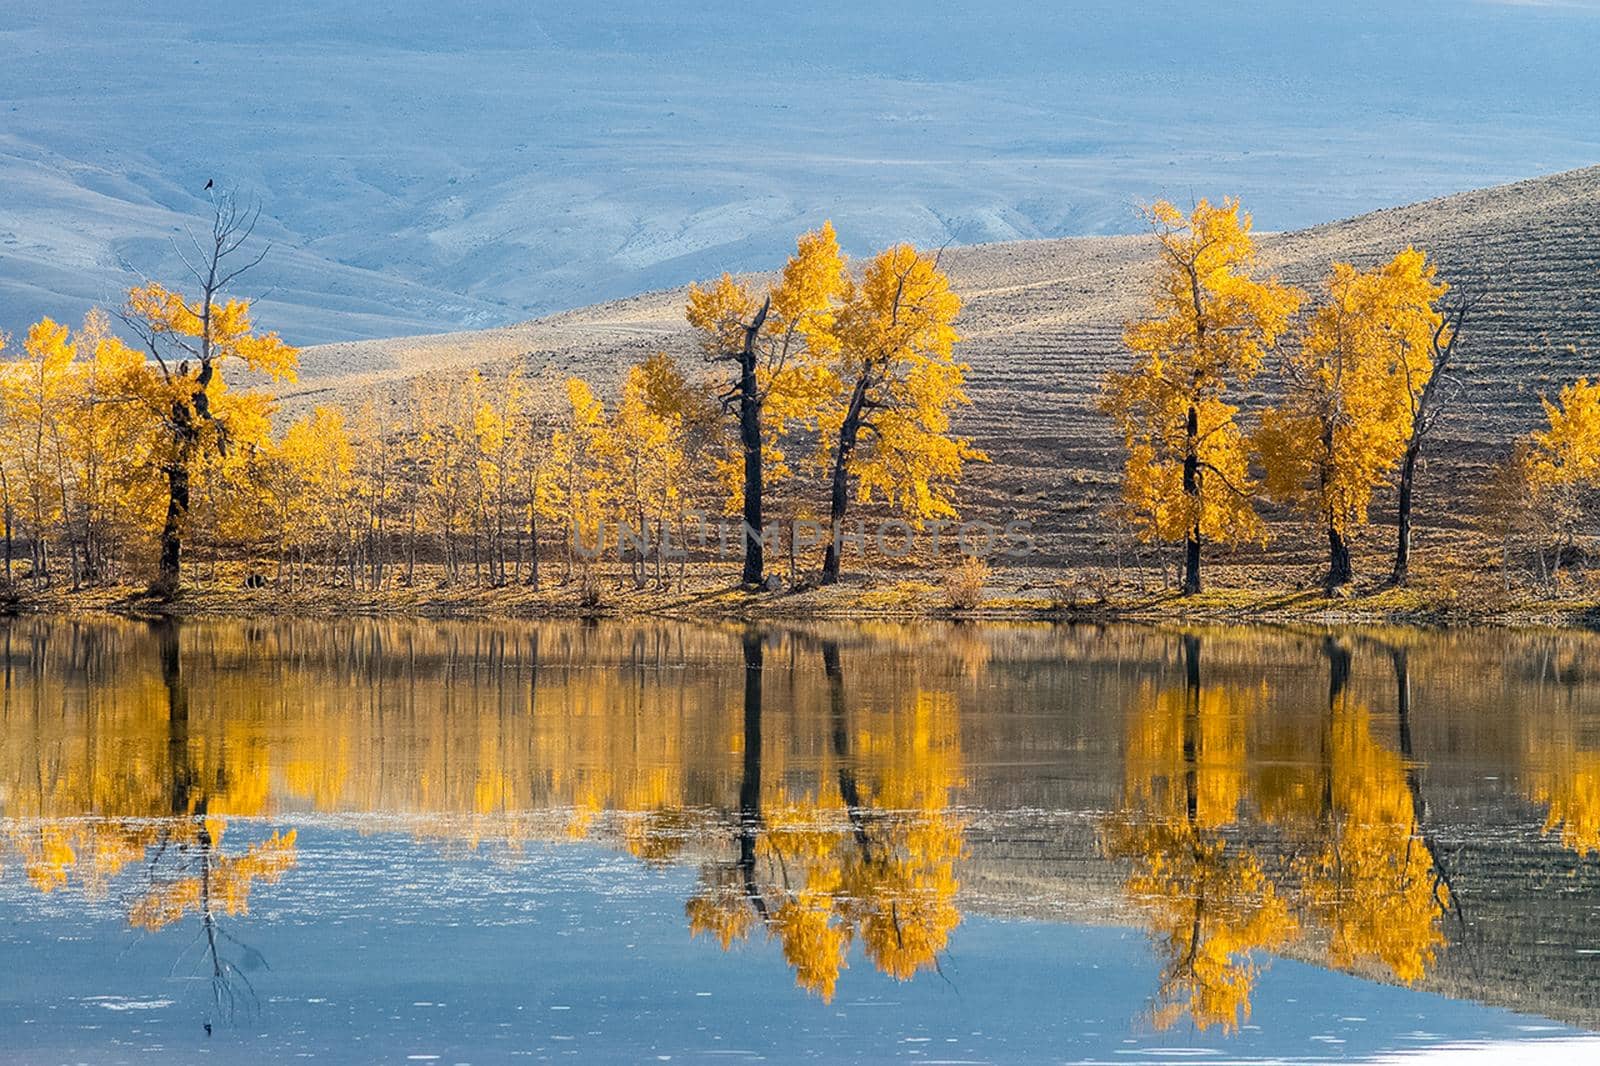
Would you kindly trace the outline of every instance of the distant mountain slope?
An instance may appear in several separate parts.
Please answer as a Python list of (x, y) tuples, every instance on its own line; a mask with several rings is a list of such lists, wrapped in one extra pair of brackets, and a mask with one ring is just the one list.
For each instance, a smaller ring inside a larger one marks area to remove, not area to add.
[[(1600, 159), (1600, 70), (1591, 55), (1600, 17), (1593, 4), (1532, 5), (1463, 0), (1287, 6), (1245, 3), (994, 2), (752, 5), (720, 0), (683, 7), (638, 0), (596, 5), (557, 0), (394, 1), (372, 6), (310, 0), (116, 3), (111, 0), (7, 0), (0, 22), (0, 330), (17, 332), (41, 313), (74, 320), (89, 304), (113, 302), (136, 275), (180, 276), (170, 240), (203, 215), (208, 177), (260, 198), (274, 252), (249, 284), (263, 323), (301, 344), (487, 326), (779, 260), (796, 232), (833, 217), (849, 250), (859, 253), (900, 238), (933, 245), (1130, 231), (1137, 199), (1240, 193), (1266, 227), (1281, 228)], [(1416, 47), (1443, 33), (1449, 47)]]
[[(1315, 294), (1330, 262), (1345, 258), (1367, 266), (1412, 243), (1429, 251), (1450, 283), (1485, 294), (1462, 344), (1464, 395), (1441, 432), (1441, 452), (1451, 459), (1424, 473), (1419, 491), (1429, 536), (1460, 517), (1482, 464), (1539, 417), (1539, 396), (1582, 374), (1600, 374), (1600, 166), (1378, 212), (1262, 240), (1265, 267)], [(1106, 527), (1094, 514), (1114, 496), (1119, 460), (1117, 441), (1094, 405), (1105, 371), (1126, 362), (1120, 341), (1122, 324), (1139, 310), (1154, 265), (1149, 237), (1131, 236), (992, 244), (947, 250), (945, 260), (964, 299), (961, 355), (971, 366), (971, 406), (959, 423), (994, 460), (975, 469), (965, 495), (974, 514), (1030, 518), (1050, 556), (1079, 562), (1107, 557)], [(307, 387), (344, 390), (436, 369), (517, 364), (582, 374), (604, 385), (625, 365), (659, 349), (695, 360), (695, 347), (682, 317), (684, 291), (671, 289), (491, 331), (327, 346), (306, 352), (303, 379)], [(1270, 370), (1246, 394), (1247, 406), (1259, 405), (1274, 386)]]

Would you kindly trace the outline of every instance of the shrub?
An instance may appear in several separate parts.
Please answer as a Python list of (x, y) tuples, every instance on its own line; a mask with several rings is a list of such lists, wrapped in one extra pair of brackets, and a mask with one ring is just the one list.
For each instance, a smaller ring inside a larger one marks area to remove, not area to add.
[(578, 603), (581, 608), (587, 610), (595, 610), (603, 606), (603, 597), (600, 584), (596, 576), (586, 569), (580, 574), (578, 593)]
[(1105, 604), (1110, 597), (1111, 586), (1103, 572), (1095, 572), (1070, 576), (1055, 585), (1054, 606), (1061, 609), (1076, 610)]
[(976, 556), (964, 556), (961, 562), (946, 572), (944, 581), (946, 595), (950, 606), (959, 609), (972, 609), (981, 605), (985, 586), (991, 574), (991, 568), (984, 560)]

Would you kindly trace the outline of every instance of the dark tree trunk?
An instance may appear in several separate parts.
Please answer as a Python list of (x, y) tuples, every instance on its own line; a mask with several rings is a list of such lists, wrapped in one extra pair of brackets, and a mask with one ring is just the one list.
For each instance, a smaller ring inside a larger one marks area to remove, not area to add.
[(740, 442), (743, 455), (743, 537), (744, 555), (742, 582), (749, 586), (760, 586), (764, 579), (764, 560), (761, 533), (763, 526), (763, 499), (762, 436), (760, 400), (756, 375), (756, 360), (752, 346), (748, 344), (740, 360), (739, 399)]
[(1409, 578), (1409, 560), (1411, 545), (1411, 518), (1414, 475), (1420, 448), (1420, 439), (1414, 437), (1407, 449), (1402, 462), (1399, 479), (1397, 532), (1396, 551), (1391, 583), (1397, 586), (1405, 586)]
[(1202, 590), (1201, 571), (1201, 529), (1200, 514), (1202, 481), (1198, 455), (1198, 410), (1192, 404), (1188, 410), (1186, 429), (1186, 446), (1183, 470), (1183, 490), (1193, 511), (1194, 519), (1185, 538), (1185, 550), (1184, 571), (1181, 590), (1184, 595), (1198, 594)]
[(1191, 826), (1198, 821), (1198, 763), (1200, 755), (1200, 682), (1201, 678), (1199, 658), (1201, 638), (1187, 633), (1182, 639), (1186, 686), (1182, 741), (1185, 772), (1185, 803), (1186, 819)]
[(825, 673), (829, 683), (832, 745), (838, 764), (838, 781), (841, 799), (845, 803), (856, 841), (863, 857), (869, 859), (870, 838), (867, 832), (857, 777), (850, 759), (848, 712), (838, 645), (833, 641), (824, 641), (821, 647)]
[(764, 580), (762, 497), (763, 491), (763, 470), (761, 410), (762, 402), (757, 375), (758, 355), (757, 342), (770, 309), (770, 298), (745, 328), (742, 349), (733, 356), (739, 369), (736, 391), (738, 405), (740, 442), (743, 459), (743, 524), (742, 537), (744, 553), (742, 584), (759, 587)]
[[(210, 359), (203, 359), (192, 383), (188, 400), (179, 399), (172, 404), (171, 418), (175, 452), (172, 463), (168, 467), (169, 503), (161, 535), (157, 590), (169, 596), (177, 590), (181, 577), (183, 526), (190, 507), (191, 466), (200, 437), (200, 424), (212, 418), (207, 389), (214, 373)], [(219, 446), (226, 450), (226, 435), (219, 437)]]
[(1320, 470), (1320, 484), (1325, 510), (1324, 516), (1329, 547), (1329, 567), (1324, 579), (1324, 586), (1330, 592), (1349, 584), (1353, 577), (1349, 544), (1337, 527), (1336, 517), (1327, 501), (1335, 446), (1335, 424), (1331, 417), (1325, 415), (1322, 420), (1321, 442), (1324, 456)]
[(189, 445), (185, 443), (179, 447), (177, 456), (167, 469), (169, 492), (168, 506), (160, 540), (160, 557), (158, 573), (158, 588), (169, 594), (177, 589), (181, 574), (183, 523), (190, 504), (190, 490)]
[(857, 379), (839, 434), (831, 477), (829, 538), (820, 581), (824, 586), (836, 583), (840, 573), (842, 550), (842, 526), (848, 507), (850, 466), (858, 439), (866, 403), (868, 384), (866, 376)]
[(743, 766), (739, 800), (739, 868), (750, 901), (760, 914), (764, 908), (755, 878), (756, 848), (761, 828), (762, 690), (763, 662), (764, 655), (762, 635), (753, 630), (747, 630), (742, 638), (745, 673), (743, 710)]
[(1330, 521), (1327, 529), (1329, 546), (1329, 569), (1326, 579), (1326, 584), (1330, 589), (1342, 587), (1350, 583), (1353, 575), (1349, 543)]

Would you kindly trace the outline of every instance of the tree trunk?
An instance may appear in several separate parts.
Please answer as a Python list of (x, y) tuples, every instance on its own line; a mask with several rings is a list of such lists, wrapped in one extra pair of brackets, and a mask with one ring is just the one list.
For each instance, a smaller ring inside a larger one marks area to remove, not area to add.
[(1193, 404), (1188, 409), (1186, 429), (1186, 444), (1183, 471), (1183, 490), (1195, 516), (1185, 538), (1185, 560), (1181, 591), (1183, 595), (1197, 594), (1202, 590), (1201, 571), (1201, 475), (1198, 456), (1198, 410)]
[(1326, 586), (1331, 589), (1341, 587), (1350, 583), (1353, 576), (1349, 543), (1330, 521), (1327, 528), (1329, 547), (1329, 569), (1326, 579)]
[(190, 492), (189, 445), (182, 444), (177, 456), (167, 469), (169, 492), (168, 506), (160, 540), (160, 555), (157, 586), (164, 594), (171, 594), (177, 590), (181, 574), (183, 522), (190, 505)]
[(540, 551), (536, 511), (530, 507), (527, 531), (529, 546), (529, 584), (534, 591), (540, 591)]
[[(156, 590), (163, 595), (173, 595), (180, 583), (183, 529), (190, 505), (191, 469), (195, 450), (199, 440), (199, 424), (211, 417), (207, 390), (214, 372), (209, 358), (203, 356), (197, 373), (191, 384), (188, 398), (175, 400), (171, 409), (171, 426), (175, 447), (173, 462), (167, 468), (169, 491), (168, 507), (160, 540), (160, 557)], [(203, 347), (209, 352), (209, 304), (202, 318), (206, 324), (202, 339)]]
[(858, 438), (865, 406), (867, 381), (864, 376), (857, 379), (840, 431), (837, 443), (831, 481), (829, 524), (829, 538), (820, 580), (824, 586), (837, 583), (840, 572), (842, 549), (842, 524), (847, 512), (850, 466)]
[(1409, 560), (1411, 544), (1411, 517), (1413, 486), (1416, 463), (1420, 449), (1420, 440), (1414, 439), (1407, 449), (1402, 462), (1399, 480), (1396, 554), (1390, 582), (1397, 587), (1406, 585), (1409, 578)]
[(744, 555), (742, 582), (748, 586), (760, 586), (764, 579), (762, 496), (763, 487), (761, 414), (752, 334), (740, 361), (739, 402), (741, 447), (743, 454), (743, 532)]
[(417, 506), (415, 500), (410, 500), (408, 507), (407, 562), (404, 583), (409, 587), (414, 584), (417, 553)]

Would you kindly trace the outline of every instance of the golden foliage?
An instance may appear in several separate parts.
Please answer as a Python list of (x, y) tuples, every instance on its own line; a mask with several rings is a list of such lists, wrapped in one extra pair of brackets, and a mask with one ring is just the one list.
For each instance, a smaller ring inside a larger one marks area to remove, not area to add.
[[(957, 517), (951, 494), (967, 463), (988, 458), (967, 439), (952, 432), (951, 411), (970, 402), (963, 388), (968, 367), (954, 358), (954, 347), (959, 337), (953, 325), (962, 305), (934, 256), (897, 244), (870, 260), (859, 281), (848, 285), (836, 318), (837, 357), (825, 365), (826, 400), (818, 416), (817, 460), (821, 466), (844, 460), (855, 483), (855, 497), (865, 504), (881, 498), (917, 526), (927, 519)], [(842, 436), (857, 450), (840, 449)]]
[[(1234, 420), (1238, 409), (1221, 399), (1229, 387), (1252, 379), (1303, 300), (1301, 292), (1276, 281), (1255, 279), (1255, 247), (1250, 220), (1234, 199), (1215, 206), (1202, 199), (1187, 217), (1164, 200), (1148, 208), (1147, 215), (1162, 255), (1148, 314), (1124, 328), (1124, 343), (1135, 356), (1132, 369), (1108, 376), (1101, 407), (1116, 421), (1128, 452), (1123, 495), (1131, 521), (1145, 540), (1178, 540), (1187, 536), (1230, 543), (1265, 539), (1265, 528), (1252, 507), (1246, 439)], [(1184, 487), (1184, 465), (1190, 466), (1194, 488)]]
[(1329, 961), (1339, 968), (1374, 962), (1408, 985), (1423, 978), (1446, 941), (1441, 925), (1450, 897), (1434, 867), (1432, 856), (1422, 837), (1401, 756), (1375, 741), (1369, 711), (1342, 696), (1335, 704), (1328, 729), (1326, 809), (1316, 812), (1318, 846), (1298, 863), (1307, 910), (1329, 932)]
[(1366, 527), (1372, 495), (1399, 461), (1412, 434), (1413, 398), (1431, 375), (1431, 342), (1443, 319), (1435, 306), (1446, 290), (1422, 252), (1409, 247), (1385, 263), (1362, 272), (1348, 263), (1335, 263), (1326, 283), (1329, 298), (1311, 314), (1300, 345), (1284, 357), (1288, 393), (1283, 405), (1265, 412), (1256, 439), (1265, 468), (1264, 488), (1276, 499), (1294, 502), (1321, 525), (1349, 538)]
[[(125, 310), (129, 315), (144, 322), (154, 335), (175, 337), (195, 358), (210, 361), (237, 360), (250, 370), (266, 374), (275, 380), (294, 381), (298, 363), (298, 350), (284, 343), (276, 332), (256, 333), (252, 324), (249, 300), (231, 299), (204, 307), (157, 283), (152, 282), (130, 289)], [(189, 340), (199, 343), (191, 349)]]

